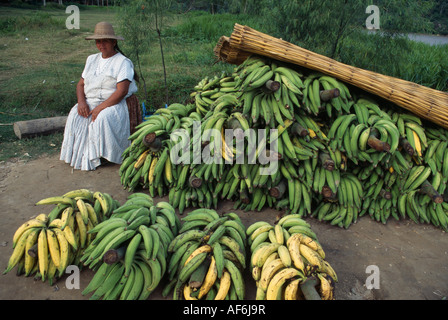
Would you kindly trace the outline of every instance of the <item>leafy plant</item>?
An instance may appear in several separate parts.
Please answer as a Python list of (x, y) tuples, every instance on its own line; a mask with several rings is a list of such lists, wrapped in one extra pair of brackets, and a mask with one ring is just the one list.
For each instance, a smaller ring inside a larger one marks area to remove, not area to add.
[(150, 39), (148, 26), (151, 22), (148, 16), (144, 13), (146, 1), (137, 0), (121, 5), (117, 14), (117, 19), (121, 33), (125, 39), (124, 46), (129, 57), (137, 67), (138, 71), (137, 71), (139, 80), (143, 89), (144, 100), (149, 101), (147, 86), (145, 76), (146, 76), (142, 68), (141, 57), (149, 51)]

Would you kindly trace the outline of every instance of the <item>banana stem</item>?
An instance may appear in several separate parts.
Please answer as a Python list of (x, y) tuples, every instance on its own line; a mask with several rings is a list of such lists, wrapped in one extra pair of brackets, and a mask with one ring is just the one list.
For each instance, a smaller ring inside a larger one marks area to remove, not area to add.
[(425, 180), (420, 189), (420, 193), (428, 195), (432, 200), (434, 202), (438, 204), (444, 202), (443, 196), (439, 194), (428, 180)]
[(271, 196), (277, 199), (282, 198), (287, 189), (286, 187), (286, 183), (283, 179), (278, 185), (270, 189), (269, 192)]
[(105, 252), (104, 256), (103, 254), (103, 259), (104, 263), (111, 265), (117, 262), (123, 258), (125, 254), (127, 246), (123, 246), (116, 249), (111, 249)]
[(280, 88), (280, 83), (277, 81), (269, 80), (265, 83), (265, 87), (268, 91), (269, 92), (275, 92), (279, 90)]
[(309, 135), (309, 131), (301, 125), (300, 124), (296, 122), (291, 127), (291, 133), (296, 134), (302, 137), (308, 136)]
[(373, 135), (370, 135), (368, 139), (367, 143), (369, 146), (377, 151), (382, 152), (386, 152), (390, 151), (390, 145), (387, 143), (378, 139), (378, 138)]
[(340, 92), (339, 89), (335, 88), (333, 89), (320, 91), (320, 97), (323, 102), (329, 101), (340, 96)]
[(411, 156), (413, 155), (415, 151), (414, 149), (407, 139), (403, 138), (400, 139), (400, 144), (405, 152)]
[(202, 179), (194, 175), (191, 175), (189, 179), (189, 183), (191, 187), (195, 188), (199, 188), (202, 184)]
[(306, 300), (322, 300), (319, 294), (316, 289), (316, 287), (319, 283), (319, 281), (314, 277), (310, 277), (300, 284), (300, 287), (304, 296)]
[(37, 243), (34, 245), (27, 251), (28, 255), (29, 255), (34, 258), (38, 257), (37, 256), (38, 249), (37, 246), (38, 246)]
[(274, 151), (267, 149), (265, 151), (260, 153), (259, 155), (259, 159), (260, 163), (266, 163), (270, 161), (278, 161), (282, 159), (283, 157), (283, 155), (275, 151)]
[(143, 144), (147, 147), (150, 147), (152, 143), (153, 143), (156, 137), (156, 134), (154, 133), (150, 133), (146, 135), (143, 140)]
[(382, 196), (384, 198), (388, 200), (392, 199), (392, 195), (391, 192), (388, 191), (384, 189), (383, 188), (380, 192), (380, 196)]
[(162, 138), (161, 140), (158, 136), (157, 138), (155, 138), (153, 142), (148, 145), (150, 146), (148, 146), (152, 152), (157, 152), (161, 150), (162, 146)]
[(246, 190), (242, 190), (244, 191), (240, 192), (240, 198), (241, 202), (245, 204), (249, 204), (251, 201), (250, 197), (248, 195)]
[(324, 198), (328, 200), (335, 200), (336, 198), (336, 193), (333, 192), (329, 186), (323, 186), (322, 191), (321, 193)]
[[(227, 128), (233, 130), (236, 139), (244, 139), (244, 130), (241, 124), (237, 118), (233, 117), (232, 117), (228, 119), (226, 124)], [(242, 129), (237, 131), (236, 131), (237, 129)]]
[(332, 171), (335, 169), (335, 164), (333, 160), (331, 158), (330, 154), (326, 152), (320, 152), (319, 154), (319, 158), (323, 168), (327, 170)]

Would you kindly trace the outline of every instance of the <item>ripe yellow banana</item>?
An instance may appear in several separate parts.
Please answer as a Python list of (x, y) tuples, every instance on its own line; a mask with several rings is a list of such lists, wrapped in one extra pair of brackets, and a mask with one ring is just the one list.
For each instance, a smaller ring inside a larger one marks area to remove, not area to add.
[(274, 228), (275, 238), (276, 238), (276, 242), (283, 245), (284, 243), (284, 234), (282, 226), (278, 224), (276, 224)]
[(336, 273), (332, 266), (330, 264), (327, 260), (323, 260), (324, 266), (324, 267), (322, 271), (323, 272), (330, 276), (333, 280), (333, 281), (338, 282), (338, 278)]
[(303, 244), (300, 244), (299, 247), (300, 253), (307, 261), (310, 265), (317, 268), (317, 271), (321, 271), (324, 267), (323, 260), (318, 253), (307, 246)]
[(191, 287), (187, 284), (184, 285), (183, 293), (185, 300), (190, 301), (198, 300), (199, 299), (193, 296), (192, 295), (192, 291)]
[(31, 228), (39, 228), (46, 227), (46, 223), (40, 220), (36, 219), (32, 219), (22, 224), (15, 232), (13, 236), (13, 248), (14, 248), (18, 240), (22, 235), (25, 231)]
[(63, 229), (62, 230), (63, 232), (65, 237), (70, 245), (72, 246), (74, 250), (77, 250), (78, 248), (78, 242), (72, 228), (68, 225)]
[(59, 243), (56, 234), (50, 229), (46, 229), (46, 233), (47, 239), (48, 244), (49, 254), (56, 268), (59, 268), (60, 266), (61, 261)]
[(215, 300), (224, 300), (227, 296), (229, 292), (231, 284), (231, 277), (230, 273), (226, 270), (225, 269), (219, 283), (219, 288), (217, 293), (215, 297)]
[(422, 155), (422, 146), (421, 141), (418, 135), (415, 131), (411, 129), (414, 138), (415, 150), (420, 158)]
[(70, 246), (63, 232), (59, 229), (55, 228), (53, 231), (57, 238), (59, 247), (60, 254), (60, 258), (59, 273), (62, 274), (68, 266), (70, 262)]
[(85, 248), (87, 244), (87, 227), (85, 223), (84, 222), (83, 217), (80, 211), (76, 211), (75, 216), (76, 221), (77, 225), (77, 229), (79, 230), (80, 242), (80, 246), (81, 248)]
[(288, 239), (287, 244), (287, 245), (291, 258), (292, 262), (295, 268), (299, 270), (304, 271), (305, 269), (305, 264), (300, 252), (300, 239), (299, 234), (294, 234)]
[(278, 249), (278, 253), (280, 258), (285, 266), (286, 267), (291, 267), (292, 263), (292, 261), (288, 248), (284, 245), (280, 245)]
[(206, 244), (204, 245), (202, 245), (195, 250), (189, 255), (184, 264), (184, 266), (185, 266), (196, 256), (202, 253), (208, 253), (212, 252), (212, 248), (210, 245)]
[(28, 252), (37, 242), (38, 237), (39, 235), (40, 229), (34, 227), (28, 236), (26, 241), (25, 252), (25, 265), (24, 263), (25, 276), (26, 276), (30, 275), (36, 263), (36, 257), (32, 255), (28, 254)]
[(321, 245), (316, 241), (310, 237), (304, 234), (298, 234), (298, 236), (300, 239), (300, 243), (301, 243), (309, 247), (320, 255), (322, 259), (325, 259), (325, 253)]
[(83, 221), (86, 226), (89, 220), (89, 213), (85, 203), (84, 200), (80, 199), (79, 198), (76, 202), (76, 204), (81, 215)]
[[(4, 274), (5, 274), (12, 270), (15, 266), (19, 264), (25, 252), (28, 236), (33, 232), (34, 228), (30, 228), (21, 233), (21, 235), (17, 241), (12, 254), (9, 259), (9, 261), (7, 267), (4, 272)], [(39, 230), (46, 230), (44, 229), (36, 229)]]
[(287, 300), (299, 300), (299, 297), (300, 283), (302, 280), (300, 277), (289, 282), (284, 291), (284, 299)]
[(47, 236), (46, 229), (41, 229), (38, 239), (38, 253), (39, 271), (44, 282), (47, 277), (49, 262), (49, 254)]
[(217, 279), (218, 272), (217, 271), (215, 258), (212, 255), (211, 260), (211, 262), (208, 270), (203, 283), (199, 290), (198, 299), (200, 299), (204, 297), (208, 293), (215, 283)]
[(304, 276), (301, 272), (295, 268), (284, 268), (274, 275), (270, 282), (266, 291), (266, 300), (277, 300), (281, 299), (282, 287), (286, 281), (294, 278)]
[(327, 278), (328, 277), (326, 274), (318, 273), (318, 277), (320, 282), (319, 291), (320, 297), (321, 295), (322, 300), (333, 300), (333, 287), (331, 282), (332, 281)]
[(267, 291), (268, 286), (271, 280), (276, 273), (285, 268), (285, 266), (280, 258), (278, 258), (268, 263), (263, 266), (262, 271), (258, 285), (258, 287), (262, 289), (263, 291)]

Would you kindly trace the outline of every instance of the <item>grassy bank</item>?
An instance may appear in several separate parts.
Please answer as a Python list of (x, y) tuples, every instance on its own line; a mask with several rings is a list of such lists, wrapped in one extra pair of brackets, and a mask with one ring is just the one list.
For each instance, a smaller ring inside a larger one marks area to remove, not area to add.
[[(99, 21), (107, 20), (117, 25), (117, 11), (112, 8), (80, 8), (80, 30), (69, 30), (65, 28), (66, 8), (34, 9), (0, 8), (0, 52), (2, 56), (0, 63), (0, 152), (0, 162), (17, 156), (27, 159), (58, 152), (62, 139), (62, 134), (30, 139), (18, 140), (13, 131), (12, 123), (16, 121), (52, 116), (65, 115), (76, 102), (75, 87), (80, 76), (87, 56), (97, 52), (94, 42), (84, 40), (85, 36), (93, 31), (95, 24)], [(246, 15), (235, 15), (227, 14), (213, 15), (197, 12), (171, 16), (163, 33), (163, 44), (168, 86), (168, 100), (166, 99), (162, 58), (158, 41), (152, 38), (148, 51), (141, 56), (141, 64), (148, 91), (148, 103), (156, 108), (175, 102), (186, 102), (192, 89), (203, 77), (233, 70), (233, 66), (216, 61), (212, 51), (221, 35), (230, 36), (235, 23), (245, 24), (265, 33), (264, 23)], [(359, 67), (402, 78), (435, 88), (446, 91), (448, 79), (448, 59), (445, 47), (435, 48), (423, 44), (406, 42), (392, 48), (403, 48), (392, 52), (388, 49), (391, 39), (383, 39), (382, 49), (378, 51), (378, 39), (355, 35), (344, 43), (339, 60)], [(120, 44), (125, 53), (129, 53), (129, 45), (125, 41)], [(145, 99), (142, 86), (138, 94), (140, 101)], [(115, 32), (121, 33), (118, 27)]]

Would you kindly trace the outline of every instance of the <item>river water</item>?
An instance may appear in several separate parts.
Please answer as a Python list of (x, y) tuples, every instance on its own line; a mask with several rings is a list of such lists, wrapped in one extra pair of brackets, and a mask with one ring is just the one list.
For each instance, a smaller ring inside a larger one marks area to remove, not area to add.
[[(430, 45), (447, 45), (448, 43), (448, 36), (443, 36), (424, 34), (412, 33), (408, 33), (408, 38), (415, 41), (426, 43)], [(367, 30), (368, 33), (373, 33), (380, 32), (382, 31)]]
[(444, 45), (448, 44), (448, 36), (427, 35), (425, 34), (408, 34), (409, 39), (417, 41), (426, 43), (432, 45)]

